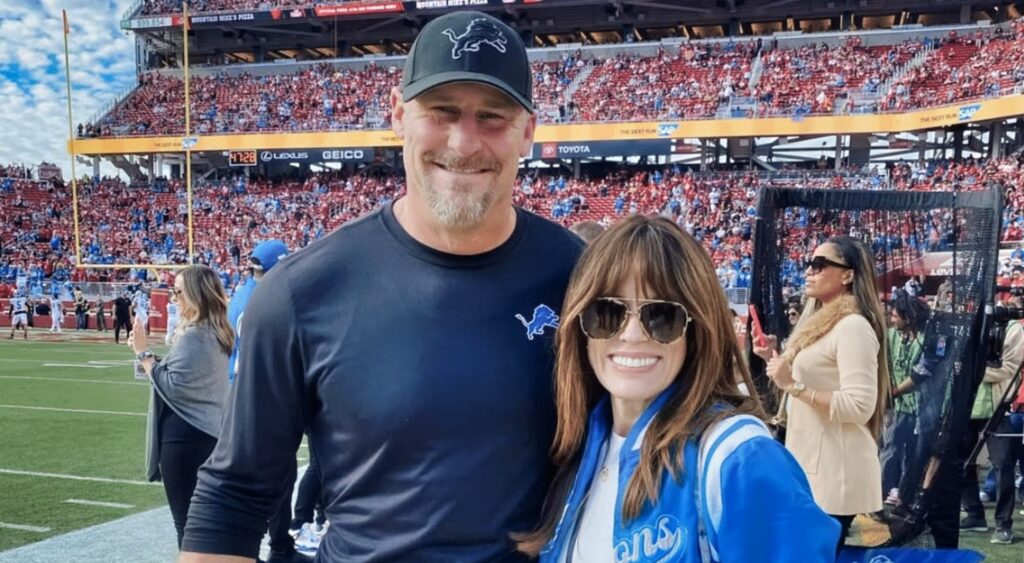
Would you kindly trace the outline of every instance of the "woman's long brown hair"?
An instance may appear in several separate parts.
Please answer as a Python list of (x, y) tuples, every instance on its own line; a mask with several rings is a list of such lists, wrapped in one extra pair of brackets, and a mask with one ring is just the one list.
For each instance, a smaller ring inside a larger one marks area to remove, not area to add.
[(181, 307), (180, 317), (181, 321), (175, 332), (179, 333), (192, 325), (205, 322), (213, 328), (221, 348), (230, 355), (233, 349), (235, 336), (227, 316), (228, 301), (221, 282), (214, 270), (204, 265), (191, 265), (182, 269), (178, 274), (182, 279), (182, 294), (178, 296)]
[[(765, 418), (759, 399), (740, 394), (737, 375), (751, 390), (755, 389), (735, 337), (733, 317), (706, 250), (694, 239), (667, 219), (632, 215), (598, 237), (583, 254), (572, 275), (563, 307), (561, 323), (556, 336), (557, 356), (555, 383), (557, 426), (551, 453), (558, 469), (544, 505), (539, 527), (532, 532), (513, 535), (520, 551), (535, 557), (554, 534), (582, 455), (589, 413), (605, 394), (587, 358), (587, 340), (580, 329), (579, 316), (596, 297), (615, 296), (625, 284), (634, 283), (644, 297), (680, 302), (690, 314), (691, 322), (685, 335), (686, 356), (670, 398), (652, 421), (642, 443), (640, 462), (627, 487), (622, 507), (624, 521), (635, 519), (647, 503), (656, 504), (664, 471), (669, 471), (675, 480), (685, 471), (683, 454), (685, 442), (719, 419), (741, 413)], [(731, 407), (711, 410), (717, 402)]]

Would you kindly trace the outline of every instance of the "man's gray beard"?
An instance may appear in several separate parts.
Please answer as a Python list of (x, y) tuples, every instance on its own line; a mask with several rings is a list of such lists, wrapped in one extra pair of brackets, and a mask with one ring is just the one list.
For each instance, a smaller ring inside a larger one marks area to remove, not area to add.
[(455, 186), (453, 195), (449, 197), (444, 196), (428, 184), (424, 184), (424, 193), (426, 201), (438, 222), (446, 227), (456, 229), (465, 229), (473, 227), (479, 224), (494, 202), (494, 193), (490, 188), (477, 196), (468, 190), (463, 191), (461, 187)]

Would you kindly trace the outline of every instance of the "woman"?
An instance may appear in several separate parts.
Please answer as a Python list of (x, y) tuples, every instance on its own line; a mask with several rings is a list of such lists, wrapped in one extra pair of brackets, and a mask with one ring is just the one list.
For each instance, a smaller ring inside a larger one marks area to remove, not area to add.
[(167, 357), (159, 361), (148, 348), (144, 325), (137, 320), (128, 343), (153, 384), (147, 426), (147, 476), (150, 481), (162, 480), (170, 507), (180, 548), (191, 498), (196, 484), (198, 469), (210, 455), (217, 441), (221, 426), (221, 419), (229, 384), (227, 378), (228, 356), (233, 347), (234, 335), (226, 316), (227, 301), (219, 279), (213, 270), (204, 265), (192, 265), (183, 269), (176, 277), (172, 291), (180, 304), (180, 320)]
[(752, 389), (749, 373), (741, 360), (729, 309), (708, 255), (697, 241), (666, 219), (632, 215), (601, 236), (585, 251), (570, 281), (559, 329), (556, 380), (557, 429), (552, 451), (558, 467), (538, 530), (517, 536), (519, 550), (546, 562), (601, 563), (615, 561), (695, 562), (700, 561), (832, 561), (839, 526), (814, 504), (807, 482), (795, 461), (767, 432), (760, 402), (739, 392), (736, 375)]
[(816, 502), (842, 525), (839, 550), (856, 514), (876, 512), (882, 508), (882, 483), (877, 445), (889, 392), (889, 380), (884, 342), (885, 317), (875, 284), (874, 259), (866, 246), (851, 236), (832, 237), (817, 247), (806, 269), (806, 295), (808, 299), (804, 312), (782, 355), (773, 349), (755, 347), (753, 351), (768, 361), (767, 372), (772, 381), (789, 396), (786, 444), (808, 476)]

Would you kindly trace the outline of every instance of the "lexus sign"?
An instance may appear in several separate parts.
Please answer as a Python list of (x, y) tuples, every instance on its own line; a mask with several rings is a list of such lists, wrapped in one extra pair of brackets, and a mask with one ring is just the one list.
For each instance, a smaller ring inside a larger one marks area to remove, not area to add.
[(259, 159), (261, 163), (271, 163), (275, 162), (292, 163), (354, 162), (370, 162), (374, 160), (375, 154), (374, 149), (364, 148), (334, 148), (330, 149), (303, 149), (281, 150), (264, 150), (259, 152)]

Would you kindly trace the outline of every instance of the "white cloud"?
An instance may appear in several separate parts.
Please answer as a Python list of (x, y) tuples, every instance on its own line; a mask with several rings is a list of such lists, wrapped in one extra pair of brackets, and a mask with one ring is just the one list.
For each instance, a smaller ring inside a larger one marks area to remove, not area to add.
[[(67, 151), (68, 131), (63, 39), (61, 10), (66, 7), (71, 26), (70, 45), (73, 91), (72, 96), (74, 124), (85, 122), (134, 84), (134, 40), (119, 29), (120, 18), (133, 0), (1, 0), (0, 5), (0, 163), (19, 163), (37, 165), (42, 161), (55, 162), (63, 169), (65, 178), (70, 178), (70, 158)], [(77, 173), (92, 173), (79, 165)], [(106, 167), (103, 173), (114, 173), (115, 169)]]

